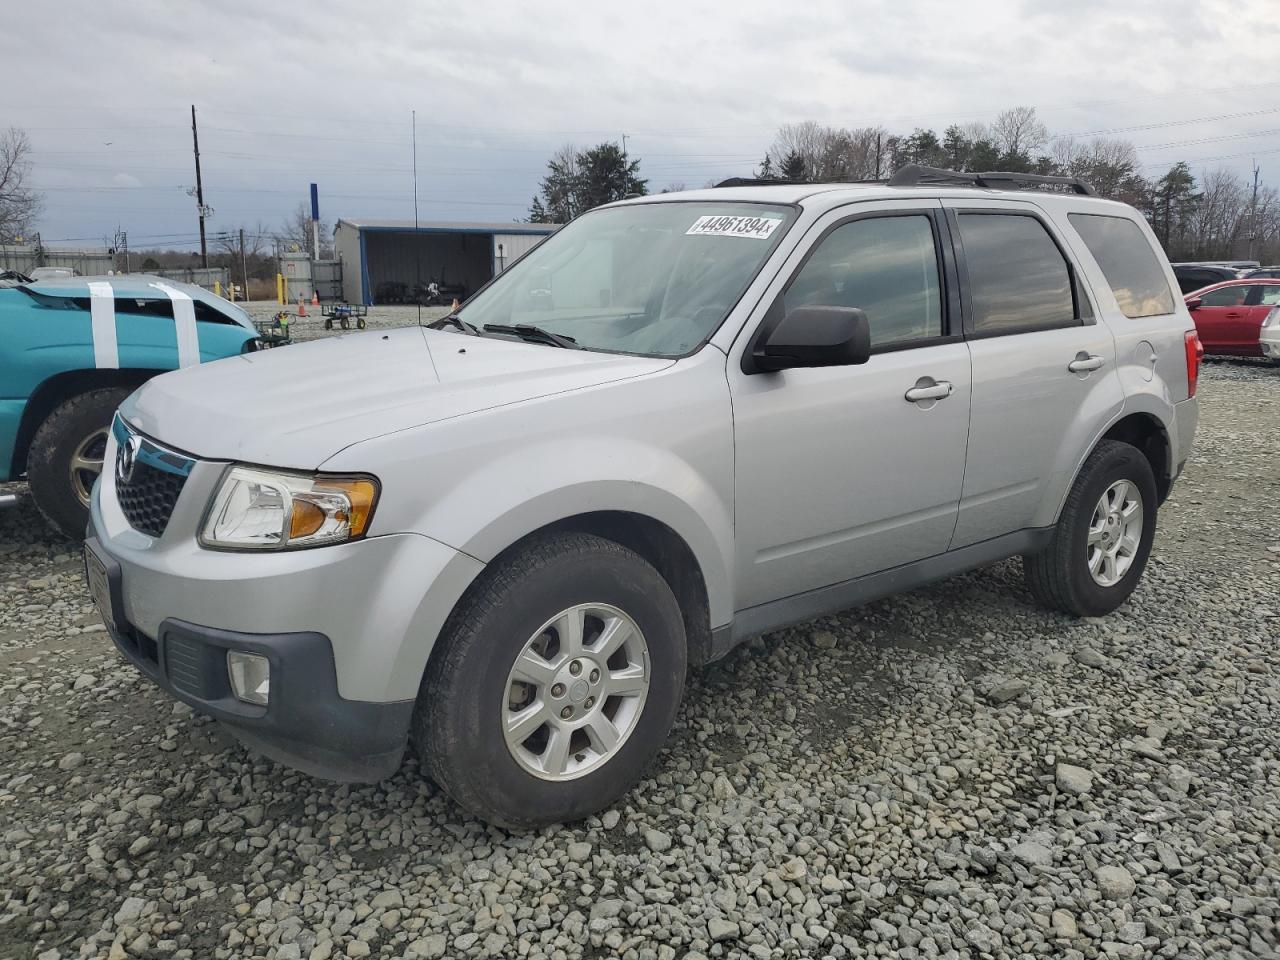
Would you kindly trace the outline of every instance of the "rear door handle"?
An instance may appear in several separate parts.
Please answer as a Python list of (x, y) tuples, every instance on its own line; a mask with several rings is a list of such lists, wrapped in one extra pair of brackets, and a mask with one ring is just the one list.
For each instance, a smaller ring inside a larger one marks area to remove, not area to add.
[(905, 399), (910, 402), (917, 402), (942, 399), (951, 395), (954, 389), (952, 383), (948, 381), (939, 381), (929, 384), (919, 384), (905, 392)]
[(1104, 358), (1094, 355), (1080, 355), (1068, 364), (1068, 369), (1070, 372), (1077, 373), (1093, 371), (1102, 367), (1104, 363)]

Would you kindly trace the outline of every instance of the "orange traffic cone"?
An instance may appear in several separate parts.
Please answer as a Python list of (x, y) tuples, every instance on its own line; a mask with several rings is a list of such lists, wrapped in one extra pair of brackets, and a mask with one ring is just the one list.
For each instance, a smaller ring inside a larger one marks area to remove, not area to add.
[(298, 299), (298, 317), (307, 317), (304, 298), (300, 295)]
[(319, 306), (320, 302), (318, 296), (318, 291), (313, 291), (313, 295), (311, 301), (311, 306)]

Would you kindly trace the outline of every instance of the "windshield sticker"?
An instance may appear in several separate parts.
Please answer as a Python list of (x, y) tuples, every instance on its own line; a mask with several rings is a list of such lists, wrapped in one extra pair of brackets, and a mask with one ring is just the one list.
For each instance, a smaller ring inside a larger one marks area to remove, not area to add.
[(741, 237), (762, 240), (768, 239), (782, 221), (777, 218), (742, 216), (711, 215), (701, 217), (686, 231), (686, 235)]

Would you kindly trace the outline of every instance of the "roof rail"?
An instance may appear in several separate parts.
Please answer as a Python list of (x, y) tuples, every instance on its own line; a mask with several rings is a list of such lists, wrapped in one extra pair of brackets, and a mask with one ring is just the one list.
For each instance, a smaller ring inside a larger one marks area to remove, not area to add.
[(732, 177), (714, 184), (715, 188), (773, 185), (794, 185), (808, 182), (806, 181), (783, 178)]
[(992, 189), (1055, 186), (1066, 187), (1076, 194), (1093, 196), (1097, 194), (1091, 186), (1078, 178), (1070, 177), (1007, 172), (963, 172), (921, 165), (909, 164), (897, 170), (887, 182), (892, 186), (950, 185), (983, 187)]

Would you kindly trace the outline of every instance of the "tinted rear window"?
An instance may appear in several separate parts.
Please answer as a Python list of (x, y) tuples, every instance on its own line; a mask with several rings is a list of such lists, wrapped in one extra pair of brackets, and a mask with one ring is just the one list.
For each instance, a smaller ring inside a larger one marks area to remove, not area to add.
[(974, 331), (979, 334), (1005, 334), (1077, 324), (1070, 272), (1061, 252), (1040, 221), (1031, 215), (983, 214), (960, 214), (959, 227), (968, 275)]
[(1088, 247), (1106, 278), (1123, 313), (1130, 318), (1168, 314), (1174, 312), (1174, 298), (1160, 263), (1146, 238), (1136, 223), (1124, 218), (1100, 215), (1071, 213), (1069, 219)]

